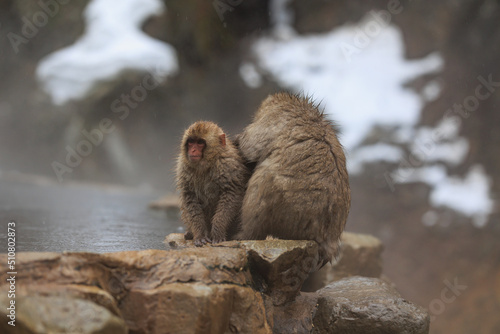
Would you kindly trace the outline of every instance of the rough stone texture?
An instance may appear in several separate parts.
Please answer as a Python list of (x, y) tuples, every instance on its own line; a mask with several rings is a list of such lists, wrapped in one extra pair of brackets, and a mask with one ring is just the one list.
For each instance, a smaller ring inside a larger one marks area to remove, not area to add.
[(280, 306), (275, 306), (271, 305), (273, 316), (273, 333), (276, 334), (303, 333), (311, 333), (313, 326), (313, 317), (317, 308), (318, 293), (305, 293), (303, 292), (293, 301)]
[[(135, 288), (140, 289), (152, 289), (167, 283), (196, 281), (206, 283), (230, 283), (245, 285), (252, 281), (248, 268), (245, 250), (233, 248), (220, 248), (212, 247), (209, 252), (206, 248), (193, 248), (167, 251), (159, 250), (133, 251), (101, 254), (87, 253), (17, 253), (16, 265), (24, 269), (17, 274), (17, 281), (29, 283), (33, 285), (54, 283), (61, 284), (80, 284), (100, 287), (120, 300), (127, 291)], [(3, 282), (6, 278), (6, 269), (0, 275)]]
[[(29, 296), (36, 295), (43, 296), (70, 297), (92, 301), (96, 304), (105, 308), (112, 313), (120, 317), (122, 316), (115, 299), (111, 294), (95, 286), (91, 286), (71, 284), (66, 285), (50, 284), (44, 285), (18, 285), (16, 288), (16, 296)], [(7, 294), (6, 286), (2, 286), (0, 289), (0, 293), (4, 293)]]
[(259, 285), (259, 289), (270, 296), (275, 305), (281, 305), (287, 302), (293, 301), (298, 294), (303, 283), (311, 271), (318, 261), (318, 247), (316, 243), (312, 241), (269, 240), (271, 241), (246, 241), (241, 243), (248, 253), (251, 270), (255, 283)]
[[(16, 266), (21, 269), (16, 276), (16, 333), (187, 333), (312, 333), (364, 333), (427, 333), (429, 317), (425, 311), (403, 300), (391, 286), (378, 279), (355, 277), (340, 280), (314, 293), (299, 293), (300, 287), (317, 259), (317, 243), (310, 241), (270, 240), (256, 241), (230, 241), (200, 248), (194, 247), (192, 241), (185, 241), (182, 234), (168, 235), (165, 242), (172, 249), (121, 252), (101, 254), (87, 253), (16, 253)], [(349, 236), (345, 239), (354, 252), (340, 261), (358, 261), (370, 265), (370, 259), (378, 259), (365, 250), (378, 243), (365, 236)], [(4, 253), (0, 258), (0, 303), (7, 306), (7, 261)], [(352, 264), (338, 275), (362, 271), (360, 267)], [(3, 322), (0, 326), (1, 333), (14, 333), (12, 327)], [(4, 308), (0, 315), (6, 316)]]
[(265, 310), (262, 297), (259, 293), (248, 287), (241, 287), (229, 284), (209, 285), (198, 283), (174, 283), (150, 290), (133, 290), (122, 300), (122, 311), (126, 315), (127, 323), (133, 333), (181, 333), (185, 332), (202, 333), (222, 333), (227, 332), (252, 333), (271, 333), (271, 329), (266, 320)]
[[(229, 247), (240, 248), (246, 250), (253, 279), (259, 290), (271, 296), (272, 300), (275, 305), (280, 305), (293, 300), (298, 294), (303, 283), (317, 262), (318, 252), (318, 247), (316, 243), (312, 241), (304, 241), (271, 239), (271, 240), (239, 241), (231, 241), (222, 243), (213, 247)], [(171, 247), (176, 248), (193, 247), (193, 241), (184, 239), (183, 234), (174, 233), (169, 235), (165, 239), (165, 243)]]
[[(92, 300), (125, 319), (132, 333), (164, 333), (173, 320), (191, 328), (208, 328), (210, 332), (219, 332), (229, 326), (247, 329), (248, 332), (265, 333), (270, 331), (260, 293), (250, 288), (252, 280), (248, 267), (246, 251), (238, 248), (207, 247), (178, 249), (166, 251), (155, 250), (123, 252), (103, 254), (83, 253), (17, 253), (16, 266), (24, 268), (16, 275), (17, 289), (28, 298), (43, 298), (49, 294), (48, 298), (63, 298), (69, 302), (85, 298)], [(7, 270), (4, 266), (0, 278), (5, 283)], [(6, 263), (5, 255), (1, 255), (3, 267)], [(251, 300), (252, 305), (241, 306)], [(239, 305), (234, 304), (233, 300), (238, 301)], [(179, 332), (174, 327), (173, 333)], [(175, 301), (168, 303), (169, 298)], [(182, 305), (179, 301), (186, 301)], [(6, 289), (5, 284), (1, 288)]]
[(313, 319), (313, 333), (358, 334), (370, 333), (391, 334), (421, 334), (428, 333), (430, 319), (427, 311), (403, 299), (397, 291), (388, 283), (376, 278), (350, 277), (333, 283), (318, 291), (318, 307)]
[[(121, 318), (113, 314), (106, 309), (88, 300), (70, 297), (56, 296), (35, 296), (16, 297), (16, 318), (15, 327), (8, 325), (6, 319), (6, 308), (2, 307), (0, 313), (3, 320), (0, 323), (0, 332), (7, 334), (49, 333), (114, 334), (123, 334), (128, 333), (125, 323)], [(2, 294), (0, 301), (1, 305), (7, 305), (8, 301), (6, 295)]]
[(312, 273), (304, 283), (302, 290), (310, 292), (319, 290), (332, 282), (343, 278), (352, 276), (379, 277), (382, 273), (382, 263), (381, 256), (383, 249), (383, 245), (380, 240), (370, 235), (344, 232), (341, 237), (342, 242), (340, 255), (337, 261), (332, 264), (328, 263), (323, 268), (316, 272)]

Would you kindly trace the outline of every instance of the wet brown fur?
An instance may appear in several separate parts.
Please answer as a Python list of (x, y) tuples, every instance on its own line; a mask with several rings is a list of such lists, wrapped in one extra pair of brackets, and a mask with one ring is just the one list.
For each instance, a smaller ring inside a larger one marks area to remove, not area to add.
[[(180, 153), (178, 157), (176, 173), (177, 179), (177, 187), (180, 193), (181, 203), (181, 218), (187, 227), (186, 239), (194, 238), (196, 246), (200, 246), (205, 243), (210, 242), (216, 243), (230, 239), (237, 232), (240, 220), (240, 210), (248, 176), (248, 172), (239, 153), (231, 141), (227, 137), (225, 147), (221, 143), (220, 136), (224, 133), (219, 126), (211, 122), (200, 121), (193, 124), (185, 131), (182, 141)], [(187, 155), (187, 141), (189, 137), (200, 138), (206, 140), (206, 146), (203, 152), (203, 158), (197, 162), (191, 162)]]
[(350, 207), (350, 190), (345, 156), (342, 147), (337, 138), (336, 130), (332, 124), (309, 98), (283, 93), (277, 93), (266, 98), (256, 113), (253, 121), (238, 138), (239, 149), (248, 163), (256, 163), (255, 170), (249, 181), (242, 208), (242, 231), (235, 237), (239, 239), (266, 239), (268, 235), (282, 239), (303, 240), (315, 240), (319, 245), (319, 265), (323, 265), (337, 255), (340, 236), (344, 228)]

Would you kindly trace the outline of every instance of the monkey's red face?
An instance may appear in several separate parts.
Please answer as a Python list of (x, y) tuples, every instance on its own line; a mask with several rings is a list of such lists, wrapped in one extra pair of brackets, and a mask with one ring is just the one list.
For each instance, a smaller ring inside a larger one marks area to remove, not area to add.
[(205, 146), (206, 148), (206, 144), (205, 140), (198, 138), (188, 138), (186, 146), (187, 150), (187, 156), (190, 162), (196, 162), (200, 161), (203, 157), (203, 153)]

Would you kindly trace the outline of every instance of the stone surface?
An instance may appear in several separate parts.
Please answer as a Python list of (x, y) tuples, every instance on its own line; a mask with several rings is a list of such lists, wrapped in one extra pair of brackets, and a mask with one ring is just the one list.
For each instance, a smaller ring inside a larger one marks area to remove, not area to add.
[(328, 263), (318, 271), (311, 274), (304, 283), (302, 290), (309, 292), (317, 291), (330, 283), (346, 277), (354, 276), (375, 277), (379, 277), (382, 273), (382, 262), (381, 257), (383, 249), (383, 244), (379, 239), (370, 235), (344, 232), (341, 237), (341, 250), (338, 260), (332, 264)]
[[(61, 297), (70, 298), (68, 297), (83, 299), (91, 301), (98, 305), (103, 307), (115, 315), (121, 318), (121, 313), (113, 296), (99, 287), (73, 284), (63, 285), (54, 284), (30, 285), (25, 285), (24, 282), (16, 287), (16, 296), (34, 296), (32, 295)], [(7, 293), (6, 288), (8, 287), (3, 285), (0, 289), (0, 293)]]
[[(222, 248), (212, 247), (209, 252), (206, 248), (192, 248), (166, 251), (160, 250), (135, 251), (99, 254), (89, 253), (17, 253), (16, 265), (24, 269), (17, 274), (17, 280), (26, 284), (35, 285), (55, 283), (56, 284), (78, 284), (100, 287), (118, 299), (129, 290), (134, 288), (145, 289), (155, 288), (161, 285), (176, 282), (189, 282), (194, 281), (206, 283), (232, 283), (240, 285), (245, 285), (251, 282), (251, 276), (247, 267), (247, 258), (244, 250), (235, 248)], [(6, 279), (6, 269), (0, 275), (2, 281)], [(0, 259), (6, 256), (1, 254)]]
[[(270, 240), (252, 241), (232, 241), (195, 248), (193, 242), (184, 240), (182, 233), (167, 236), (165, 242), (171, 249), (121, 252), (100, 254), (90, 253), (16, 253), (16, 267), (21, 268), (16, 275), (16, 333), (168, 333), (312, 333), (417, 333), (427, 333), (429, 319), (426, 311), (405, 301), (389, 284), (374, 278), (351, 277), (342, 279), (314, 293), (299, 292), (302, 283), (317, 260), (317, 243), (310, 241)], [(370, 255), (378, 243), (366, 236), (348, 236), (343, 261), (360, 261), (366, 266), (378, 258)], [(7, 263), (6, 254), (1, 254), (0, 262), (0, 302), (7, 306)], [(336, 275), (363, 271), (360, 265), (352, 264)], [(4, 322), (0, 326), (2, 333), (14, 333)]]
[[(318, 245), (313, 241), (295, 240), (285, 240), (273, 239), (271, 240), (229, 241), (211, 247), (223, 247), (240, 248), (246, 251), (254, 283), (257, 284), (259, 290), (271, 296), (272, 300), (275, 305), (280, 305), (293, 300), (298, 294), (303, 283), (308, 276), (317, 260)], [(165, 243), (171, 247), (178, 248), (193, 247), (194, 243), (190, 240), (185, 240), (182, 234), (175, 233), (168, 235), (165, 239)]]
[(294, 301), (278, 306), (272, 307), (273, 319), (273, 334), (305, 333), (311, 333), (313, 326), (313, 317), (317, 308), (318, 293), (306, 293), (302, 292)]
[[(16, 316), (15, 327), (8, 325), (6, 320), (6, 308), (2, 307), (0, 313), (4, 321), (0, 321), (0, 329), (1, 333), (10, 334), (51, 333), (110, 334), (126, 334), (128, 331), (124, 321), (119, 317), (113, 314), (106, 309), (88, 300), (73, 297), (53, 296), (33, 296), (16, 297)], [(8, 299), (2, 294), (0, 301), (1, 305), (7, 305)]]
[(198, 283), (174, 283), (150, 290), (132, 290), (122, 301), (122, 309), (131, 330), (135, 333), (181, 333), (185, 332), (200, 333), (222, 333), (226, 332), (241, 333), (272, 333), (271, 328), (267, 322), (262, 297), (259, 293), (250, 288), (227, 284), (209, 285)]
[(318, 262), (318, 245), (313, 241), (270, 240), (268, 241), (249, 241), (241, 242), (242, 246), (247, 250), (249, 257), (249, 262), (254, 281), (258, 285), (260, 290), (269, 295), (275, 305), (281, 305), (287, 302), (293, 301), (298, 294), (303, 283), (313, 268)]
[[(260, 294), (250, 288), (252, 280), (248, 267), (246, 251), (238, 248), (206, 247), (168, 250), (155, 250), (109, 253), (105, 254), (83, 253), (18, 253), (16, 257), (16, 265), (24, 269), (16, 275), (17, 288), (28, 298), (65, 298), (71, 300), (80, 297), (95, 301), (117, 315), (121, 315), (133, 333), (148, 333), (163, 332), (164, 319), (183, 319), (178, 314), (183, 314), (186, 321), (182, 323), (196, 329), (208, 319), (208, 324), (203, 324), (216, 333), (230, 324), (244, 328), (249, 327), (251, 331), (266, 333), (258, 328), (270, 328), (265, 321), (265, 312), (262, 302), (242, 309), (238, 314), (232, 314), (230, 310), (237, 309), (232, 300), (250, 300), (258, 298)], [(7, 269), (5, 255), (0, 255), (2, 271), (0, 278), (5, 283)], [(246, 297), (238, 299), (235, 290), (226, 287), (246, 287)], [(260, 322), (242, 324), (238, 319), (261, 319)], [(215, 315), (235, 319), (232, 323), (214, 317)], [(169, 296), (177, 301), (164, 306)], [(180, 304), (178, 300), (185, 300), (185, 305)], [(260, 312), (257, 316), (251, 312)], [(5, 284), (1, 288), (6, 289)]]
[(154, 210), (162, 210), (166, 212), (168, 218), (173, 219), (180, 219), (180, 198), (176, 195), (171, 194), (162, 197), (150, 203), (148, 207)]
[(349, 277), (333, 283), (318, 291), (318, 307), (313, 319), (313, 333), (358, 334), (370, 333), (391, 334), (421, 334), (428, 333), (430, 319), (426, 310), (411, 303), (402, 298), (398, 292), (388, 283), (376, 278), (354, 277)]
[(166, 195), (154, 201), (149, 204), (149, 208), (159, 210), (168, 210), (173, 209), (173, 210), (177, 209), (177, 211), (180, 207), (180, 200), (178, 196), (174, 195)]

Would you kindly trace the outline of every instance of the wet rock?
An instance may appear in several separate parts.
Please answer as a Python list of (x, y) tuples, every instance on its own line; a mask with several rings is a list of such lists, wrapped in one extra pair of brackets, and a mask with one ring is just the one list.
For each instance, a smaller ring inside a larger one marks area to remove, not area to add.
[[(17, 253), (16, 265), (24, 269), (17, 274), (17, 281), (32, 285), (59, 284), (76, 284), (99, 287), (120, 300), (130, 289), (151, 289), (165, 284), (179, 282), (200, 282), (208, 284), (219, 283), (231, 283), (241, 285), (249, 284), (251, 277), (247, 267), (246, 253), (243, 249), (231, 248), (213, 248), (208, 252), (206, 248), (191, 248), (167, 251), (163, 250), (156, 250), (134, 251), (100, 254), (90, 253)], [(0, 275), (1, 280), (6, 279), (6, 269)]]
[(275, 305), (281, 305), (287, 302), (293, 301), (298, 294), (303, 283), (318, 261), (318, 246), (316, 242), (312, 241), (280, 240), (267, 240), (265, 241), (249, 241), (241, 242), (242, 246), (247, 250), (252, 273), (255, 283), (259, 286), (260, 290), (269, 295)]
[[(246, 251), (253, 279), (259, 290), (269, 295), (275, 305), (280, 305), (293, 300), (298, 294), (303, 283), (317, 262), (318, 252), (318, 246), (314, 241), (294, 240), (285, 240), (273, 239), (271, 240), (231, 241), (212, 246), (215, 247), (222, 247), (239, 248)], [(185, 240), (183, 234), (175, 233), (167, 236), (164, 242), (172, 248), (194, 247), (192, 240)]]
[(194, 247), (194, 242), (191, 240), (185, 240), (184, 238), (184, 234), (180, 233), (171, 233), (165, 237), (164, 242), (167, 246), (168, 247), (175, 248)]
[[(116, 316), (121, 317), (121, 313), (113, 296), (109, 293), (95, 286), (91, 286), (72, 284), (67, 285), (49, 284), (44, 285), (20, 285), (16, 290), (16, 296), (31, 296), (35, 295), (44, 296), (51, 296), (82, 299), (88, 300), (96, 304), (105, 308)], [(6, 286), (0, 287), (0, 292), (8, 293), (5, 290)]]
[(267, 307), (272, 308), (273, 320), (273, 333), (276, 334), (303, 333), (311, 333), (313, 326), (313, 317), (316, 311), (317, 306), (318, 294), (316, 293), (301, 293), (295, 300), (280, 306), (275, 306), (271, 305)]
[[(124, 334), (128, 332), (125, 322), (119, 317), (113, 314), (106, 309), (88, 300), (70, 297), (58, 296), (35, 296), (16, 297), (16, 315), (15, 326), (8, 325), (6, 321), (0, 322), (0, 331), (6, 334), (23, 333), (27, 334), (34, 333), (78, 333), (85, 334), (95, 333)], [(0, 300), (2, 305), (7, 305), (8, 301), (5, 295), (1, 295)], [(0, 312), (3, 319), (6, 319), (6, 308), (1, 308)]]
[(166, 212), (168, 217), (172, 219), (180, 219), (180, 200), (178, 196), (174, 195), (167, 195), (162, 197), (157, 200), (150, 203), (148, 207), (154, 210), (162, 210)]
[[(270, 327), (267, 323), (261, 295), (250, 287), (252, 281), (248, 266), (247, 256), (245, 249), (214, 247), (197, 248), (193, 247), (168, 251), (154, 250), (111, 253), (105, 254), (81, 253), (17, 253), (16, 265), (23, 268), (16, 277), (19, 288), (25, 294), (25, 298), (58, 298), (77, 300), (75, 296), (95, 300), (110, 310), (126, 319), (127, 324), (134, 333), (163, 333), (169, 320), (180, 324), (181, 328), (207, 328), (216, 332), (230, 326), (258, 333), (270, 333)], [(2, 270), (1, 278), (4, 283), (6, 270)], [(26, 304), (22, 304), (18, 307), (26, 308)], [(51, 296), (40, 296), (46, 294)]]
[[(16, 266), (20, 268), (16, 276), (16, 303), (19, 327), (26, 333), (125, 333), (176, 333), (189, 332), (212, 333), (312, 333), (330, 333), (334, 328), (339, 333), (425, 333), (428, 328), (428, 317), (425, 311), (403, 300), (391, 286), (378, 279), (355, 277), (341, 279), (314, 293), (299, 293), (300, 287), (317, 260), (317, 244), (311, 241), (268, 240), (254, 241), (231, 241), (195, 248), (193, 242), (184, 240), (183, 234), (168, 235), (165, 242), (171, 249), (122, 252), (101, 254), (89, 253), (16, 253)], [(362, 269), (378, 259), (375, 255), (379, 242), (366, 236), (348, 236), (344, 238), (346, 246), (339, 264), (360, 261), (359, 265), (339, 266), (338, 276), (360, 272), (370, 274), (377, 271), (377, 265), (370, 271)], [(7, 282), (6, 254), (0, 256), (0, 282)], [(6, 305), (8, 284), (0, 283), (1, 302)], [(1, 327), (2, 332), (10, 333), (13, 329)]]
[(358, 334), (356, 333), (389, 334), (393, 333), (420, 334), (428, 333), (430, 319), (426, 310), (407, 301), (389, 284), (377, 278), (351, 277), (333, 283), (318, 291), (318, 307), (313, 319), (313, 333)]
[(302, 290), (311, 292), (316, 291), (324, 287), (330, 283), (346, 277), (354, 276), (375, 277), (380, 277), (382, 273), (382, 263), (381, 254), (383, 250), (383, 243), (378, 239), (370, 235), (344, 232), (341, 237), (342, 242), (340, 255), (337, 261), (332, 264), (328, 263), (323, 268), (316, 272), (312, 273), (304, 283)]
[(122, 309), (130, 329), (136, 333), (223, 333), (228, 331), (236, 333), (271, 333), (271, 328), (267, 323), (262, 296), (249, 287), (242, 287), (228, 284), (212, 285), (197, 283), (174, 283), (150, 290), (132, 290), (122, 302)]
[(179, 209), (180, 207), (180, 200), (178, 196), (174, 195), (167, 195), (163, 197), (162, 197), (157, 200), (154, 201), (149, 204), (149, 208), (152, 209), (160, 210)]

